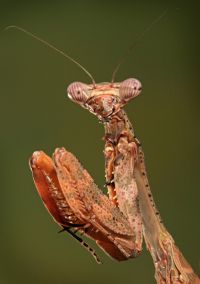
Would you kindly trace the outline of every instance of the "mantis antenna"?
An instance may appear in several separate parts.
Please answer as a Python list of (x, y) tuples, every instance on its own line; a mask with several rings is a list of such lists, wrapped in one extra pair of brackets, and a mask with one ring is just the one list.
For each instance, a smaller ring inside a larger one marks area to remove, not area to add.
[(6, 27), (5, 30), (12, 29), (16, 29), (22, 32), (23, 32), (29, 36), (37, 40), (45, 45), (49, 47), (69, 60), (74, 63), (87, 74), (92, 81), (94, 88), (96, 84), (94, 79), (92, 75), (78, 62), (67, 54), (61, 50), (57, 48), (53, 45), (44, 40), (36, 35), (28, 31), (23, 28), (19, 27), (20, 26), (11, 25)]
[(147, 32), (149, 32), (154, 26), (156, 24), (167, 14), (168, 10), (169, 9), (165, 9), (158, 17), (154, 19), (152, 23), (148, 26), (146, 28), (143, 32), (143, 33), (138, 36), (134, 42), (128, 49), (124, 54), (120, 60), (119, 61), (114, 70), (112, 74), (111, 83), (113, 83), (115, 79), (117, 73), (119, 69), (124, 62), (130, 54), (134, 49), (136, 45), (140, 42)]

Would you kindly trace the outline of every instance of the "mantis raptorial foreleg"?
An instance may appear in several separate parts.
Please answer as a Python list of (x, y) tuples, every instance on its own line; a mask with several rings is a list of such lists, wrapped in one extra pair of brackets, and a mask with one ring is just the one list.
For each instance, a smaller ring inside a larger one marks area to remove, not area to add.
[[(136, 256), (137, 248), (133, 241), (134, 236), (128, 222), (122, 213), (115, 206), (97, 187), (88, 173), (71, 153), (62, 148), (57, 148), (53, 156), (53, 160), (42, 151), (38, 151), (34, 153), (30, 161), (30, 165), (33, 173), (33, 178), (37, 189), (46, 207), (56, 222), (67, 231), (73, 235), (69, 229), (72, 228), (79, 230), (87, 236), (95, 240), (98, 245), (113, 258), (120, 261)], [(93, 250), (89, 249), (98, 262), (100, 261)], [(83, 246), (87, 246), (83, 241)]]
[(111, 142), (111, 135), (109, 138), (109, 142), (106, 142), (104, 153), (106, 162), (106, 177), (109, 195), (110, 199), (113, 200), (114, 204), (119, 207), (120, 211), (124, 214), (128, 221), (134, 233), (134, 242), (138, 248), (138, 254), (142, 249), (142, 220), (139, 205), (139, 199), (137, 186), (136, 181), (134, 175), (134, 168), (137, 149), (137, 145), (133, 142), (129, 143), (125, 135), (118, 139), (117, 143), (113, 144)]

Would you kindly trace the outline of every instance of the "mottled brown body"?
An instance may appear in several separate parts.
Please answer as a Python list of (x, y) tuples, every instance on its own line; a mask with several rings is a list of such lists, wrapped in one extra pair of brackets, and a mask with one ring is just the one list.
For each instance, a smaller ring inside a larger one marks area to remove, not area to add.
[[(53, 156), (53, 161), (42, 152), (35, 152), (30, 163), (37, 189), (45, 205), (57, 223), (77, 238), (75, 232), (71, 233), (71, 228), (75, 228), (96, 241), (99, 246), (113, 258), (120, 261), (125, 260), (138, 255), (142, 248), (142, 237), (144, 236), (147, 247), (151, 254), (155, 265), (155, 277), (158, 284), (196, 284), (200, 283), (199, 279), (176, 246), (173, 239), (164, 226), (155, 205), (149, 185), (144, 160), (144, 155), (140, 144), (134, 134), (133, 129), (122, 107), (141, 92), (141, 83), (135, 79), (128, 79), (121, 83), (107, 83), (88, 85), (78, 82), (72, 83), (68, 88), (68, 95), (70, 99), (95, 114), (105, 127), (105, 151), (106, 182), (108, 189), (109, 198), (103, 194), (97, 187), (90, 176), (74, 156), (63, 148), (57, 149)], [(92, 251), (93, 255), (97, 258), (96, 254)]]
[[(173, 239), (164, 226), (162, 222), (158, 211), (156, 208), (150, 188), (145, 167), (144, 154), (140, 143), (135, 136), (133, 129), (125, 113), (122, 109), (124, 105), (139, 94), (141, 90), (141, 85), (139, 81), (135, 79), (128, 79), (120, 83), (116, 83), (112, 84), (106, 83), (93, 86), (91, 85), (82, 87), (80, 82), (72, 83), (68, 89), (69, 98), (94, 114), (104, 123), (105, 131), (105, 155), (106, 175), (109, 197), (126, 217), (134, 234), (134, 241), (139, 250), (141, 249), (142, 239), (142, 230), (147, 247), (151, 254), (154, 262), (155, 270), (155, 276), (157, 283), (162, 284), (182, 283), (187, 284), (195, 284), (200, 283), (200, 280), (174, 243)], [(79, 95), (84, 94), (84, 99)], [(75, 88), (71, 88), (74, 83)]]
[[(110, 200), (101, 193), (87, 172), (73, 155), (62, 148), (56, 150), (52, 161), (43, 151), (34, 152), (30, 162), (34, 181), (39, 194), (49, 212), (57, 223), (76, 239), (89, 249), (99, 263), (98, 255), (70, 229), (75, 228), (95, 240), (98, 245), (112, 257), (118, 260), (124, 260), (137, 255), (141, 251), (142, 241), (142, 230), (147, 247), (151, 254), (155, 265), (155, 277), (158, 284), (199, 284), (200, 280), (182, 254), (176, 246), (172, 237), (163, 225), (154, 203), (145, 168), (144, 155), (140, 143), (135, 137), (131, 125), (122, 109), (125, 104), (140, 94), (141, 84), (138, 80), (131, 78), (119, 83), (114, 83), (114, 78), (123, 60), (116, 67), (112, 76), (112, 83), (106, 83), (96, 84), (93, 77), (82, 65), (65, 53), (46, 41), (18, 26), (9, 26), (5, 29), (15, 28), (34, 38), (73, 62), (89, 76), (93, 83), (89, 85), (79, 82), (72, 83), (68, 88), (68, 97), (97, 116), (99, 120), (103, 122), (105, 127), (105, 158), (107, 186)], [(166, 14), (165, 10), (145, 31), (142, 36), (156, 23)]]

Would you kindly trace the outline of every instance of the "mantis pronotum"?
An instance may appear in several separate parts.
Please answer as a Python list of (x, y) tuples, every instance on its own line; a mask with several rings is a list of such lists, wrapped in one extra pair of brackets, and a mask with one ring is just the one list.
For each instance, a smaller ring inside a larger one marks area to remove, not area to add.
[[(105, 126), (105, 162), (106, 182), (108, 189), (109, 198), (102, 193), (97, 187), (90, 176), (74, 156), (63, 148), (56, 149), (53, 156), (53, 160), (41, 151), (34, 152), (30, 161), (33, 176), (36, 187), (46, 207), (57, 223), (86, 247), (91, 252), (98, 262), (100, 262), (96, 254), (76, 233), (76, 230), (95, 240), (98, 245), (113, 258), (120, 261), (135, 257), (140, 254), (142, 247), (142, 237), (144, 237), (147, 247), (151, 254), (155, 268), (155, 276), (157, 283), (200, 283), (199, 279), (176, 246), (173, 239), (164, 226), (155, 205), (149, 185), (145, 168), (143, 152), (139, 141), (135, 136), (131, 125), (122, 107), (141, 93), (141, 83), (137, 80), (132, 78), (119, 83), (106, 83), (96, 84), (89, 72), (77, 62), (64, 54), (64, 56), (73, 61), (87, 73), (92, 80), (92, 84), (87, 84), (75, 82), (70, 85), (67, 90), (69, 98), (96, 115)], [(21, 30), (61, 53), (63, 53), (51, 45), (26, 31), (16, 27)]]

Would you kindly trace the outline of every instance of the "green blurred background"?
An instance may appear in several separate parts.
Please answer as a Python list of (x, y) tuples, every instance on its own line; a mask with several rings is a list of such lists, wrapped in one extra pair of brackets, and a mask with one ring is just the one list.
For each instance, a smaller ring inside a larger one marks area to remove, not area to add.
[[(117, 75), (117, 82), (133, 76), (140, 79), (143, 85), (143, 94), (125, 108), (134, 125), (137, 136), (142, 141), (146, 156), (147, 167), (154, 196), (166, 225), (187, 259), (199, 274), (200, 269), (199, 240), (199, 188), (200, 180), (199, 169), (200, 121), (198, 84), (199, 78), (199, 8), (198, 1), (155, 1), (141, 1), (75, 1), (1, 1), (0, 18), (1, 30), (8, 25), (19, 25), (49, 41), (78, 60), (92, 73), (97, 82), (109, 81), (114, 67), (122, 55), (153, 20), (168, 7), (168, 14), (146, 34), (122, 66)], [(28, 159), (34, 150), (42, 149), (50, 155), (56, 147), (64, 146), (75, 154), (92, 175), (97, 183), (102, 189), (104, 182), (103, 140), (103, 128), (93, 116), (68, 100), (65, 93), (67, 86), (75, 80), (91, 83), (87, 76), (76, 66), (58, 54), (15, 29), (0, 33), (1, 103), (0, 121), (1, 125), (1, 215), (0, 284), (22, 283), (38, 284), (45, 283), (51, 284), (108, 283), (154, 283), (153, 277), (154, 271), (151, 258), (144, 247), (144, 252), (138, 259), (120, 263), (111, 260), (97, 248), (97, 251), (103, 259), (104, 265), (98, 266), (93, 259), (76, 241), (66, 234), (56, 234), (59, 229), (46, 211), (34, 187), (28, 164)]]

